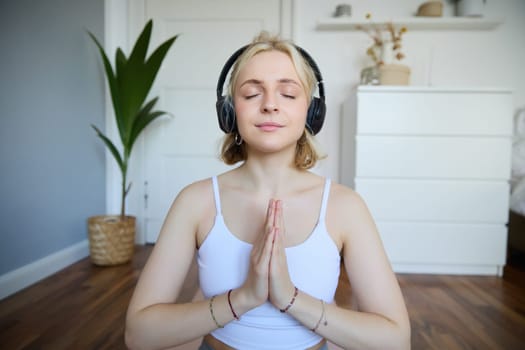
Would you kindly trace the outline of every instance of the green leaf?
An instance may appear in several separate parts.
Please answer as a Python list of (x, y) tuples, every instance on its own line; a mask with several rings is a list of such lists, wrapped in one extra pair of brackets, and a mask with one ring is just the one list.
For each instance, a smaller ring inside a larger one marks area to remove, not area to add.
[(149, 58), (145, 64), (144, 71), (144, 86), (149, 92), (164, 59), (167, 53), (179, 35), (177, 35), (167, 40), (156, 49)]
[[(122, 86), (121, 77), (128, 73), (126, 73), (127, 60), (121, 48), (117, 48), (115, 57), (116, 67), (116, 76), (118, 87), (120, 92), (125, 92)], [(127, 109), (125, 105), (119, 105), (119, 110), (122, 114), (116, 118), (117, 125), (121, 139), (124, 144), (129, 133), (130, 126), (127, 121), (129, 118), (125, 114), (127, 113)], [(121, 93), (121, 97), (118, 102), (122, 104), (125, 104), (126, 98), (125, 94)]]
[(131, 153), (133, 145), (140, 134), (153, 120), (162, 115), (166, 114), (166, 112), (160, 111), (151, 112), (158, 99), (158, 96), (147, 103), (140, 111), (135, 118), (127, 147)]
[(136, 132), (138, 126), (147, 116), (151, 111), (156, 103), (158, 99), (158, 97), (156, 97), (143, 106), (143, 108), (135, 115), (132, 126), (128, 144), (130, 151), (135, 141), (136, 141), (139, 135), (140, 134)]
[(115, 146), (97, 127), (93, 125), (91, 125), (92, 127), (96, 132), (99, 137), (100, 137), (111, 152), (117, 162), (118, 165), (122, 172), (124, 173), (125, 170), (124, 163), (121, 156), (119, 152)]
[(94, 35), (90, 31), (88, 33), (97, 46), (103, 61), (107, 79), (110, 90), (110, 93), (112, 100), (114, 110), (117, 120), (121, 118), (121, 107), (119, 90), (118, 86), (117, 79), (113, 71), (113, 69), (107, 56), (103, 48)]
[(145, 61), (148, 47), (150, 41), (153, 24), (151, 18), (146, 24), (144, 28), (136, 42), (129, 57), (130, 63), (132, 66), (136, 64), (141, 64)]
[(150, 20), (146, 25), (136, 42), (127, 62), (118, 73), (118, 83), (120, 90), (125, 98), (126, 104), (122, 118), (122, 123), (125, 127), (125, 133), (121, 136), (124, 144), (128, 144), (131, 127), (133, 120), (139, 111), (146, 98), (149, 89), (144, 85), (143, 78), (144, 62), (151, 37), (152, 21)]
[[(171, 46), (177, 37), (175, 36), (166, 41), (157, 48), (146, 62), (137, 60), (135, 56), (131, 55), (128, 61), (126, 76), (123, 78), (122, 87), (126, 89), (126, 95), (130, 102), (129, 107), (129, 115), (127, 116), (135, 115), (146, 99), (149, 92), (160, 69), (162, 62)], [(149, 44), (148, 42), (143, 45)]]
[(153, 112), (143, 116), (142, 118), (138, 119), (137, 123), (135, 124), (132, 132), (133, 142), (135, 142), (138, 137), (143, 130), (144, 129), (154, 120), (159, 117), (163, 115), (168, 114), (166, 111), (155, 111)]
[(115, 58), (116, 66), (116, 75), (117, 77), (123, 74), (125, 70), (127, 62), (128, 61), (124, 53), (120, 47), (116, 50)]

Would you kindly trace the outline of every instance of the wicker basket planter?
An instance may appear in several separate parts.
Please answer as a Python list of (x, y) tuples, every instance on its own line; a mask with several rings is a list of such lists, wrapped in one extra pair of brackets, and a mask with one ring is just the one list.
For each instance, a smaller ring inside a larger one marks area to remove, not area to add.
[(120, 220), (120, 216), (101, 215), (88, 218), (88, 231), (90, 251), (90, 256), (92, 261), (95, 265), (106, 266), (117, 265), (130, 261), (134, 252), (136, 226), (136, 218), (132, 216), (126, 216), (124, 221)]

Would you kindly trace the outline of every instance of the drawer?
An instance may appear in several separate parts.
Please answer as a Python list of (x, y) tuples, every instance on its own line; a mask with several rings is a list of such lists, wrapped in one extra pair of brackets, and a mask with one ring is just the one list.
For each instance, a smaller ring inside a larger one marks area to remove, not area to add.
[(426, 221), (447, 223), (498, 223), (503, 224), (508, 221), (509, 197), (509, 183), (502, 181), (421, 180), (371, 179), (356, 178), (356, 191), (363, 197), (376, 221), (402, 221), (421, 222)]
[(418, 223), (392, 223), (378, 222), (378, 228), (389, 259), (393, 264), (434, 264), (439, 265), (443, 264), (466, 265), (505, 265), (507, 234), (505, 225), (458, 224)]
[(357, 134), (400, 134), (441, 135), (487, 135), (510, 136), (512, 132), (512, 122), (513, 108), (512, 95), (509, 91), (473, 90), (451, 90), (426, 88), (411, 89), (407, 88), (395, 89), (359, 89), (357, 99)]
[(472, 179), (497, 179), (506, 180), (510, 178), (511, 166), (511, 150), (512, 146), (510, 138), (496, 137), (403, 137), (381, 136), (357, 136), (356, 141), (356, 176), (361, 177), (431, 178)]

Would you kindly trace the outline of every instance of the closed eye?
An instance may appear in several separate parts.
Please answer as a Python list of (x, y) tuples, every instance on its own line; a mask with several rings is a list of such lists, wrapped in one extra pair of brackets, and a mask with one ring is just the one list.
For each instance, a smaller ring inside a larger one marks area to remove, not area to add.
[(258, 96), (260, 94), (254, 94), (252, 95), (244, 96), (245, 99), (248, 100)]
[(295, 96), (286, 94), (282, 94), (282, 96), (286, 97), (285, 98), (293, 99), (297, 98)]

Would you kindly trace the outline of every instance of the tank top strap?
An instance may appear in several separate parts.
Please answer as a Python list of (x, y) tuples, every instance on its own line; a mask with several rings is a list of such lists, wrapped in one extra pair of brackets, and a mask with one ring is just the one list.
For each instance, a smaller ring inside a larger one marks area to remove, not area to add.
[(212, 179), (213, 189), (215, 202), (216, 210), (216, 214), (217, 216), (222, 215), (221, 204), (220, 202), (219, 189), (218, 183), (217, 176), (213, 176)]
[(326, 214), (331, 184), (331, 180), (328, 178), (326, 178), (324, 187), (322, 200), (320, 213), (319, 220), (321, 222), (325, 221)]

